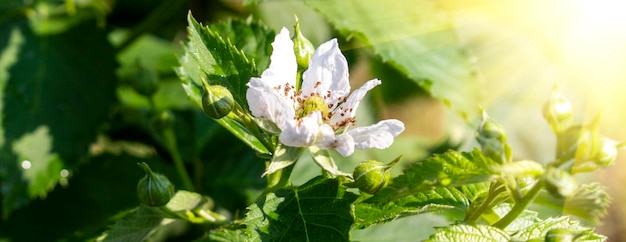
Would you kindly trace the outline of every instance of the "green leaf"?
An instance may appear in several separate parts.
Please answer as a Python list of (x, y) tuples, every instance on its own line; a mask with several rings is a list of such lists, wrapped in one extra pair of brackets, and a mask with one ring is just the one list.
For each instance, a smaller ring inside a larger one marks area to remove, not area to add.
[(452, 225), (448, 227), (438, 228), (436, 233), (434, 234), (428, 239), (425, 241), (431, 242), (440, 241), (444, 242), (453, 241), (492, 241), (496, 242), (503, 241), (510, 241), (510, 236), (506, 233), (498, 228), (486, 225), (471, 225), (459, 224), (457, 225)]
[[(221, 85), (227, 87), (235, 99), (243, 108), (247, 111), (247, 101), (245, 95), (247, 89), (246, 84), (252, 76), (258, 76), (258, 72), (254, 63), (228, 39), (224, 39), (219, 31), (226, 28), (219, 24), (215, 31), (212, 26), (203, 27), (189, 14), (188, 18), (189, 26), (189, 40), (185, 47), (185, 54), (179, 58), (181, 66), (175, 70), (182, 81), (187, 96), (202, 109), (202, 80), (206, 80), (210, 85)], [(240, 123), (228, 117), (214, 120), (230, 131), (236, 136), (258, 152), (266, 154), (270, 153), (265, 146)], [(242, 37), (241, 42), (246, 39)], [(256, 30), (252, 33), (260, 32)]]
[(545, 171), (543, 165), (535, 161), (527, 160), (522, 160), (518, 161), (515, 161), (499, 165), (495, 165), (490, 168), (497, 173), (502, 173), (507, 176), (514, 177), (532, 176), (535, 177), (542, 175)]
[(97, 241), (144, 241), (163, 224), (164, 220), (171, 222), (171, 219), (164, 219), (158, 208), (148, 207), (142, 205), (131, 212), (122, 219), (116, 222), (107, 232), (97, 239)]
[(299, 147), (292, 147), (280, 144), (276, 148), (269, 165), (263, 175), (270, 175), (276, 172), (294, 164), (298, 159), (303, 152), (303, 148)]
[(307, 0), (305, 2), (322, 14), (345, 36), (354, 37), (372, 48), (382, 59), (400, 70), (435, 97), (444, 101), (463, 116), (476, 112), (478, 97), (478, 80), (468, 55), (458, 39), (447, 12), (433, 1), (418, 1), (396, 0), (386, 1), (366, 0), (319, 1)]
[(430, 212), (440, 213), (456, 213), (464, 215), (465, 210), (468, 209), (472, 202), (482, 194), (484, 195), (489, 189), (488, 183), (480, 183), (466, 185), (458, 188), (452, 187), (440, 187), (401, 198), (384, 204), (374, 203), (360, 203), (355, 206), (355, 213), (356, 221), (354, 227), (360, 229), (376, 224), (388, 222), (404, 217)]
[(585, 227), (580, 225), (578, 221), (573, 221), (568, 217), (562, 217), (550, 218), (536, 223), (521, 230), (513, 235), (512, 240), (515, 241), (526, 241), (530, 240), (535, 239), (543, 241), (543, 239), (548, 231), (555, 229), (566, 229), (572, 232), (577, 234), (581, 234), (581, 236), (577, 238), (577, 241), (605, 241), (607, 237), (593, 233), (593, 229)]
[[(524, 210), (515, 220), (506, 227), (504, 229), (506, 232), (513, 233), (528, 227), (536, 223), (541, 221), (538, 216), (538, 212), (530, 210)], [(495, 213), (497, 218), (489, 220), (490, 219), (485, 219), (491, 224), (496, 222), (510, 212), (513, 206), (511, 203), (505, 203), (501, 203), (492, 208), (493, 212)], [(487, 215), (483, 215), (484, 219)]]
[(208, 235), (197, 241), (225, 242), (240, 241), (249, 241), (249, 236), (245, 232), (245, 226), (240, 224), (234, 224), (227, 228), (222, 228), (212, 231), (210, 231)]
[(107, 40), (106, 31), (97, 27), (95, 21), (84, 21), (70, 27), (64, 32), (56, 34), (38, 35), (31, 29), (27, 19), (23, 17), (3, 22), (0, 26), (0, 32), (9, 33), (0, 43), (0, 48), (17, 51), (16, 61), (9, 68), (4, 80), (0, 80), (2, 91), (2, 119), (1, 124), (4, 131), (4, 144), (0, 148), (0, 156), (3, 161), (0, 165), (2, 183), (9, 189), (2, 189), (3, 205), (3, 214), (5, 219), (12, 210), (25, 204), (34, 197), (43, 197), (61, 178), (60, 172), (64, 170), (71, 172), (87, 156), (90, 144), (94, 141), (98, 129), (108, 117), (110, 109), (115, 102), (114, 90), (116, 78), (114, 72), (116, 65), (113, 48)]
[(350, 229), (354, 221), (352, 204), (356, 199), (356, 195), (349, 193), (340, 185), (340, 181), (335, 179), (325, 179), (321, 177), (317, 177), (297, 188), (279, 190), (268, 195), (250, 206), (245, 222), (248, 226), (248, 232), (251, 236), (251, 240), (276, 241), (348, 241), (350, 236)]
[(420, 162), (418, 162), (405, 169), (403, 174), (392, 179), (390, 185), (380, 191), (373, 197), (367, 200), (367, 202), (376, 203), (386, 202), (420, 192), (425, 191), (437, 186), (459, 186), (469, 184), (486, 182), (494, 179), (495, 175), (489, 167), (498, 164), (486, 157), (477, 149), (472, 152), (466, 152), (450, 151), (430, 157)]

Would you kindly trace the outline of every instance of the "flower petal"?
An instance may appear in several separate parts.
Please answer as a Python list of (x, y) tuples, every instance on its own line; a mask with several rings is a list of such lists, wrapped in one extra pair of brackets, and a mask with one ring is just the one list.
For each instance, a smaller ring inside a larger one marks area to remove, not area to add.
[(345, 134), (340, 135), (336, 136), (333, 146), (338, 153), (345, 157), (349, 156), (353, 153), (355, 148), (355, 144), (352, 136)]
[[(327, 97), (327, 103), (336, 105), (340, 98), (347, 96), (350, 90), (348, 65), (346, 59), (339, 49), (336, 38), (324, 43), (318, 47), (311, 57), (309, 67), (303, 74), (302, 95), (310, 96), (311, 93), (316, 93), (323, 97)], [(336, 106), (331, 107), (335, 108)]]
[(288, 146), (297, 147), (305, 147), (313, 145), (316, 141), (317, 137), (320, 132), (320, 127), (322, 123), (322, 118), (320, 112), (314, 112), (298, 120), (290, 120), (286, 123), (285, 127), (279, 137), (280, 142)]
[(362, 86), (353, 92), (343, 104), (339, 107), (333, 111), (333, 114), (330, 120), (331, 124), (339, 127), (343, 127), (349, 124), (347, 121), (351, 120), (355, 116), (357, 108), (361, 101), (369, 90), (382, 83), (379, 79), (374, 79), (367, 82)]
[(404, 131), (404, 125), (401, 121), (393, 119), (380, 121), (376, 124), (369, 126), (363, 127), (359, 127), (348, 131), (344, 134), (351, 136), (353, 138), (355, 147), (358, 149), (365, 149), (374, 148), (383, 149), (389, 147), (393, 143), (394, 137), (398, 135)]
[(270, 59), (271, 61), (269, 66), (262, 74), (261, 79), (266, 82), (283, 96), (291, 97), (295, 91), (295, 84), (296, 80), (297, 66), (293, 42), (290, 38), (288, 30), (283, 27), (278, 35), (277, 34), (272, 44), (273, 50)]
[(287, 121), (295, 119), (295, 112), (293, 106), (293, 101), (279, 94), (262, 79), (258, 78), (251, 78), (247, 85), (249, 88), (247, 89), (246, 96), (249, 106), (251, 112), (255, 117), (268, 119), (276, 124), (280, 129), (284, 129)]

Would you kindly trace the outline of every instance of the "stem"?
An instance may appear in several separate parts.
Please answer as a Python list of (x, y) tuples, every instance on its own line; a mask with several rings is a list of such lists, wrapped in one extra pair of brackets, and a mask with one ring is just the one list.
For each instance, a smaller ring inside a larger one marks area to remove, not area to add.
[(527, 207), (534, 199), (540, 190), (544, 187), (545, 183), (544, 179), (540, 179), (533, 187), (523, 198), (520, 202), (516, 203), (512, 209), (506, 215), (493, 225), (498, 228), (503, 229), (516, 219)]
[(178, 149), (175, 134), (172, 128), (168, 126), (162, 132), (163, 137), (165, 145), (173, 160), (177, 171), (182, 180), (184, 189), (191, 191), (194, 191), (194, 187), (189, 175), (186, 170)]
[(499, 182), (497, 181), (494, 183), (492, 183), (492, 187), (490, 189), (489, 195), (482, 203), (473, 213), (469, 214), (465, 220), (467, 222), (475, 222), (480, 216), (485, 211), (489, 208), (492, 207), (492, 201), (501, 193), (505, 191), (506, 191), (506, 189), (502, 189), (501, 185), (503, 185)]
[(233, 119), (243, 124), (261, 143), (272, 155), (275, 150), (274, 146), (267, 140), (265, 135), (262, 134), (257, 124), (252, 120), (248, 114), (244, 112), (242, 107), (235, 101), (235, 107), (232, 111), (234, 115)]

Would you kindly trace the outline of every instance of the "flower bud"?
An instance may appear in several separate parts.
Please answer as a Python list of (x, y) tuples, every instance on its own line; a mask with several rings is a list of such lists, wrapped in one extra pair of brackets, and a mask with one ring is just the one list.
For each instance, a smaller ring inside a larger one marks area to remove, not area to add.
[(568, 99), (555, 87), (552, 92), (550, 97), (544, 106), (543, 111), (543, 115), (550, 125), (553, 131), (558, 134), (570, 127), (572, 122), (573, 118), (572, 106)]
[(562, 198), (571, 196), (575, 193), (577, 188), (577, 184), (575, 180), (572, 175), (568, 172), (554, 167), (549, 167), (545, 174), (545, 181), (546, 183), (545, 187), (547, 191), (551, 194), (556, 197)]
[(220, 119), (230, 113), (234, 107), (234, 99), (230, 91), (226, 88), (220, 85), (209, 85), (203, 81), (204, 90), (202, 98), (202, 104), (204, 113), (209, 117), (216, 119)]
[(155, 70), (144, 67), (140, 62), (137, 62), (136, 67), (135, 77), (131, 80), (130, 84), (135, 91), (143, 96), (150, 97), (156, 92), (158, 83), (158, 76)]
[(506, 134), (503, 128), (499, 124), (488, 117), (487, 113), (483, 109), (482, 114), (482, 121), (478, 129), (478, 135), (476, 138), (481, 146), (483, 153), (488, 157), (495, 161), (500, 163), (511, 160), (511, 149), (509, 145), (506, 140)]
[(140, 202), (148, 206), (158, 207), (166, 205), (170, 200), (173, 196), (175, 192), (173, 184), (170, 182), (166, 176), (152, 172), (150, 168), (146, 163), (142, 162), (137, 164), (147, 173), (139, 182), (137, 188), (137, 192)]
[(401, 156), (387, 164), (374, 160), (368, 160), (364, 161), (357, 165), (353, 173), (353, 177), (356, 185), (360, 190), (369, 194), (373, 194), (385, 187), (388, 183), (390, 179), (390, 174), (388, 170), (400, 160)]
[(299, 23), (296, 16), (296, 22), (294, 26), (295, 35), (293, 39), (294, 47), (294, 51), (296, 56), (296, 60), (299, 69), (304, 69), (308, 68), (309, 61), (311, 57), (315, 50), (313, 44), (307, 39), (303, 35), (300, 30)]
[(387, 185), (390, 178), (390, 174), (387, 167), (384, 163), (374, 160), (367, 160), (360, 163), (354, 170), (353, 175), (355, 182), (357, 186), (360, 190), (369, 194), (373, 194), (375, 193)]

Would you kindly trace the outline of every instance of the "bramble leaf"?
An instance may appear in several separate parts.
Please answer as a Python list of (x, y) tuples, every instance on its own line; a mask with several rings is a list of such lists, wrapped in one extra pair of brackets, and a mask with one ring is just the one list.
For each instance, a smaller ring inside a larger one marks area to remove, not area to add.
[(354, 37), (365, 44), (370, 45), (376, 54), (412, 79), (436, 98), (441, 99), (464, 117), (476, 111), (479, 89), (477, 76), (474, 72), (474, 67), (457, 37), (447, 12), (432, 1), (417, 1), (395, 0), (388, 1), (364, 0), (319, 1), (307, 0), (306, 3), (323, 15), (345, 36)]
[(425, 241), (431, 242), (442, 241), (442, 242), (453, 241), (492, 241), (496, 242), (503, 241), (510, 241), (510, 236), (506, 233), (498, 228), (486, 225), (471, 225), (459, 224), (441, 228), (437, 228), (437, 232)]
[(469, 184), (486, 182), (491, 180), (496, 176), (490, 167), (497, 164), (493, 161), (487, 158), (477, 149), (472, 152), (467, 152), (449, 151), (443, 154), (436, 155), (414, 164), (404, 170), (404, 174), (392, 179), (390, 185), (380, 191), (373, 197), (366, 201), (380, 203), (386, 202), (420, 192), (425, 191), (437, 186), (459, 186)]
[[(181, 66), (176, 71), (182, 81), (184, 89), (190, 99), (202, 108), (202, 80), (212, 85), (221, 85), (229, 89), (237, 103), (247, 110), (247, 103), (245, 95), (247, 89), (246, 84), (252, 76), (258, 76), (257, 66), (245, 55), (246, 51), (259, 59), (270, 59), (265, 56), (267, 47), (258, 48), (259, 45), (268, 41), (264, 38), (274, 33), (258, 24), (247, 26), (251, 30), (240, 33), (236, 32), (238, 37), (234, 37), (234, 29), (238, 31), (245, 29), (242, 22), (232, 22), (229, 28), (226, 23), (205, 27), (200, 24), (189, 14), (188, 18), (189, 26), (189, 39), (185, 47), (185, 54), (179, 58)], [(242, 125), (229, 117), (214, 120), (230, 131), (236, 136), (258, 152), (263, 153), (270, 153), (265, 146)], [(262, 42), (257, 45), (244, 46), (251, 40)], [(223, 31), (235, 40), (224, 37)], [(256, 47), (255, 52), (251, 49)]]
[(571, 221), (568, 217), (564, 217), (550, 218), (533, 224), (525, 228), (514, 234), (511, 240), (516, 241), (528, 241), (533, 239), (537, 239), (542, 241), (545, 236), (547, 232), (553, 229), (566, 229), (573, 233), (580, 234), (576, 241), (605, 241), (607, 237), (593, 233), (593, 229), (585, 227), (580, 225), (578, 221)]
[(357, 196), (351, 193), (346, 192), (337, 179), (328, 179), (317, 177), (297, 188), (279, 190), (266, 196), (250, 206), (245, 222), (248, 226), (248, 232), (251, 236), (250, 240), (277, 241), (348, 241), (351, 227), (354, 222), (352, 203), (356, 200)]
[(488, 183), (480, 183), (478, 184), (471, 184), (460, 187), (440, 187), (401, 198), (384, 204), (374, 203), (360, 203), (355, 206), (355, 218), (356, 216), (355, 228), (361, 229), (376, 224), (383, 223), (407, 216), (415, 215), (428, 212), (435, 212), (439, 213), (452, 212), (464, 213), (475, 199), (482, 195), (485, 195), (489, 187)]

